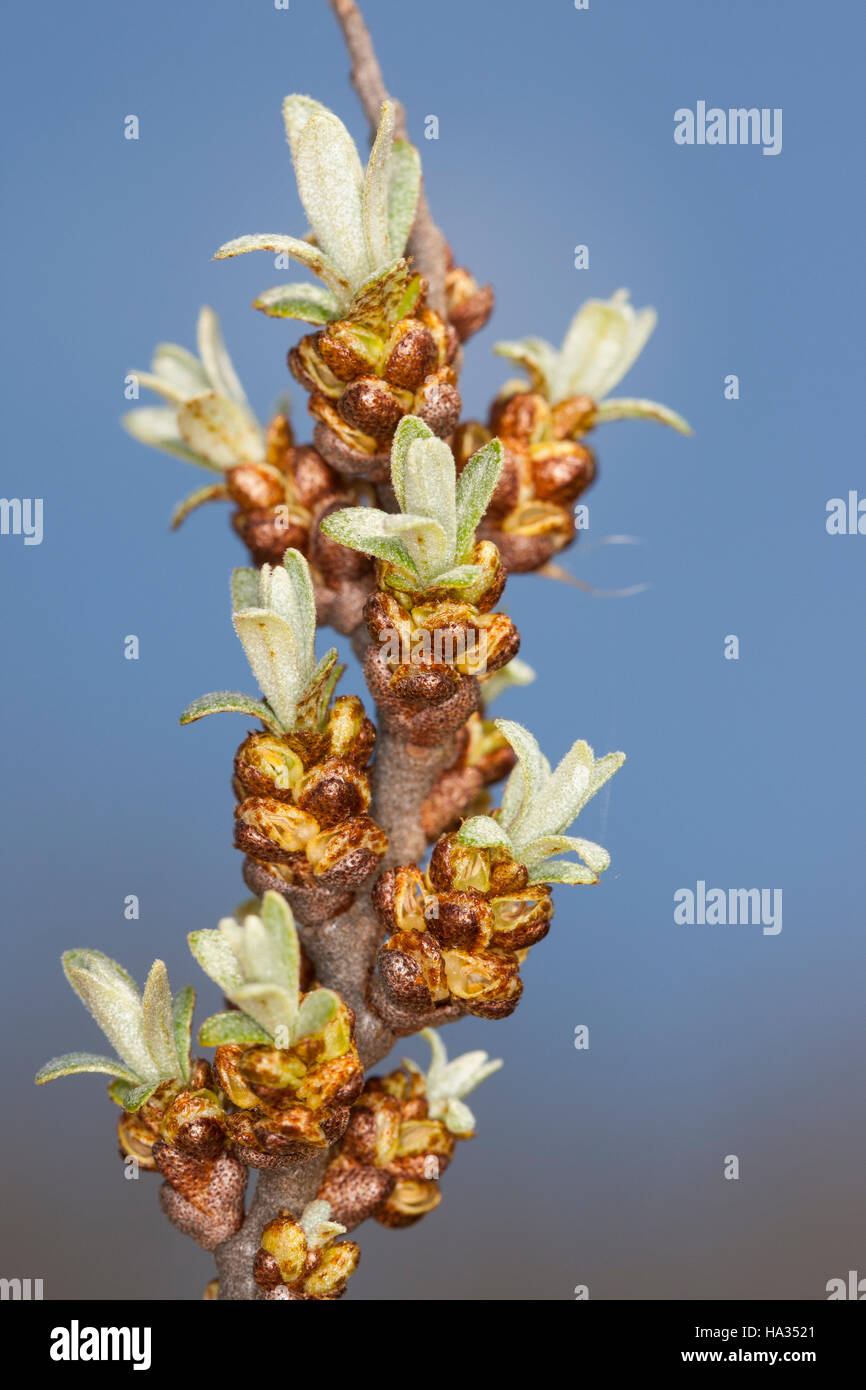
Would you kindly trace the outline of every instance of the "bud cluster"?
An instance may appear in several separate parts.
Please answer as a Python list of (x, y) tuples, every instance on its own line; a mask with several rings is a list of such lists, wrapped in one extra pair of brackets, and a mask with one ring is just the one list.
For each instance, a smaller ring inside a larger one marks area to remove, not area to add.
[(297, 1301), (336, 1300), (345, 1293), (348, 1280), (356, 1269), (360, 1258), (360, 1248), (352, 1241), (335, 1242), (338, 1235), (343, 1234), (346, 1228), (338, 1222), (330, 1220), (330, 1209), (327, 1202), (317, 1200), (306, 1207), (299, 1220), (295, 1220), (289, 1211), (283, 1210), (265, 1225), (253, 1265), (253, 1277), (266, 1298)]
[(371, 799), (368, 776), (364, 770), (373, 750), (375, 731), (357, 696), (342, 696), (333, 701), (322, 732), (299, 730), (283, 734), (260, 732), (249, 734), (236, 753), (234, 787), (239, 800), (235, 812), (235, 846), (288, 884), (304, 887), (345, 888), (355, 886), (370, 874), (387, 847), (386, 835), (367, 814)]
[(413, 865), (387, 871), (375, 884), (373, 895), (378, 916), (389, 935), (380, 949), (378, 965), (385, 996), (401, 1011), (424, 1013), (445, 1001), (459, 1000), (469, 1012), (490, 1019), (504, 1018), (514, 1011), (523, 989), (519, 969), (527, 949), (548, 934), (554, 908), (549, 886), (530, 882), (527, 870), (500, 848), (479, 848), (462, 844), (453, 832), (438, 839), (426, 874)]

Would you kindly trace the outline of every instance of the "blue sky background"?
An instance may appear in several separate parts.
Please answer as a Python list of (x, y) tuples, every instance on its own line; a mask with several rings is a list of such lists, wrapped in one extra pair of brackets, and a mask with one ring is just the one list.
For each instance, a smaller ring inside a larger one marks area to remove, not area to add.
[[(539, 683), (502, 701), (558, 758), (575, 737), (629, 753), (626, 767), (581, 818), (581, 832), (608, 845), (614, 863), (599, 889), (561, 889), (553, 932), (527, 963), (522, 1006), (507, 1023), (464, 1022), (448, 1032), (449, 1047), (484, 1046), (508, 1064), (476, 1097), (480, 1136), (451, 1165), (440, 1211), (405, 1235), (364, 1227), (352, 1298), (568, 1299), (584, 1283), (593, 1298), (823, 1298), (827, 1279), (866, 1267), (862, 1201), (864, 588), (865, 536), (827, 536), (826, 501), (866, 487), (859, 409), (863, 381), (861, 107), (862, 14), (843, 3), (623, 0), (577, 13), (569, 0), (404, 6), (369, 0), (365, 7), (388, 79), (421, 143), (430, 200), (461, 261), (498, 289), (495, 320), (469, 347), (462, 386), (467, 416), (480, 415), (505, 375), (491, 343), (533, 332), (558, 341), (580, 300), (624, 286), (659, 311), (659, 328), (622, 388), (678, 407), (696, 428), (690, 442), (649, 423), (605, 426), (587, 533), (565, 561), (575, 576), (605, 589), (649, 582), (637, 598), (606, 600), (534, 577), (513, 580), (506, 597)], [(4, 825), (4, 1276), (44, 1277), (46, 1297), (198, 1298), (212, 1262), (158, 1217), (155, 1179), (126, 1183), (114, 1152), (114, 1112), (95, 1078), (34, 1090), (31, 1073), (52, 1053), (97, 1045), (98, 1033), (64, 982), (56, 958), (65, 946), (94, 945), (118, 957), (140, 978), (159, 953), (176, 983), (196, 982), (206, 1012), (217, 999), (186, 953), (185, 932), (213, 924), (245, 894), (231, 842), (230, 762), (244, 727), (226, 718), (180, 730), (178, 711), (201, 691), (250, 683), (228, 616), (227, 573), (244, 555), (216, 506), (170, 536), (167, 516), (198, 475), (122, 434), (123, 377), (165, 337), (192, 345), (198, 305), (215, 305), (248, 394), (263, 415), (289, 383), (284, 361), (293, 333), (248, 309), (254, 294), (279, 278), (266, 256), (223, 265), (209, 260), (219, 242), (247, 231), (304, 230), (279, 115), (287, 91), (309, 91), (365, 136), (336, 27), (324, 1), (187, 4), (17, 6), (7, 17), (3, 83), (6, 207), (3, 495), (44, 498), (44, 544), (0, 536), (6, 677), (2, 685)], [(784, 108), (783, 152), (674, 145), (673, 111), (696, 104)], [(714, 886), (782, 888), (784, 928), (675, 926), (672, 894), (702, 879)], [(141, 896), (141, 921), (123, 920), (127, 893)], [(574, 244), (590, 246), (590, 270), (573, 269)], [(123, 638), (139, 635), (141, 660), (123, 660)], [(739, 635), (740, 661), (723, 660), (725, 635)], [(740, 376), (740, 400), (723, 399), (726, 374)], [(423, 140), (425, 115), (439, 116), (440, 140)], [(740, 1157), (740, 1181), (723, 1180), (727, 1154)], [(641, 538), (636, 548), (597, 544), (620, 533)], [(590, 1026), (590, 1050), (573, 1049), (576, 1025)], [(122, 138), (128, 113), (140, 117), (140, 140)], [(295, 421), (304, 436), (304, 399), (294, 387)]]

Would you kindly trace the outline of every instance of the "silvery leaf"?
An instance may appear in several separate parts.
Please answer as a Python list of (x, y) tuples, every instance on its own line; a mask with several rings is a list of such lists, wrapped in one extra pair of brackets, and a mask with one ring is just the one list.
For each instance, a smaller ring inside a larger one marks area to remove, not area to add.
[(253, 673), (267, 702), (283, 726), (288, 729), (294, 725), (297, 701), (303, 691), (305, 682), (300, 672), (301, 656), (295, 636), (287, 622), (268, 609), (248, 609), (233, 613), (233, 623)]
[(261, 293), (253, 302), (253, 307), (272, 317), (295, 319), (317, 325), (323, 325), (337, 317), (340, 310), (340, 304), (330, 290), (317, 286), (299, 283), (274, 287)]
[(98, 950), (69, 950), (61, 956), (66, 977), (122, 1060), (142, 1081), (157, 1077), (146, 1041), (140, 996), (134, 981), (118, 963)]
[(244, 982), (244, 977), (235, 952), (230, 943), (220, 931), (205, 929), (189, 933), (187, 940), (192, 954), (205, 973), (220, 987), (224, 994), (231, 998), (234, 992), (241, 988)]
[(351, 507), (330, 514), (319, 524), (322, 533), (340, 544), (407, 569), (413, 574), (417, 573), (414, 563), (402, 538), (395, 531), (395, 523), (399, 524), (403, 519), (373, 508)]
[(170, 522), (170, 529), (175, 530), (183, 523), (192, 512), (207, 503), (217, 500), (226, 500), (230, 497), (226, 484), (211, 484), (196, 490), (190, 494), (180, 503), (173, 510)]
[(645, 345), (655, 326), (657, 314), (650, 308), (636, 312), (628, 301), (628, 291), (620, 290), (608, 301), (590, 300), (583, 305), (573, 320), (562, 346), (558, 362), (555, 399), (562, 400), (574, 395), (586, 395), (597, 401), (601, 400), (625, 375)]
[(223, 473), (223, 469), (189, 447), (182, 438), (178, 430), (176, 410), (166, 407), (139, 407), (121, 416), (121, 423), (128, 433), (141, 442), (168, 452), (190, 463), (216, 473)]
[(607, 870), (610, 863), (610, 855), (602, 846), (579, 837), (560, 835), (553, 835), (536, 840), (523, 847), (519, 858), (528, 869), (559, 853), (570, 851), (576, 852), (595, 875)]
[(304, 1037), (318, 1034), (336, 1015), (339, 1003), (338, 996), (328, 989), (316, 989), (304, 997), (299, 1009), (291, 1036), (293, 1043)]
[(391, 470), (391, 482), (401, 510), (405, 511), (409, 509), (406, 503), (406, 467), (410, 446), (417, 440), (431, 440), (436, 437), (430, 427), (419, 417), (405, 414), (399, 423), (395, 432), (390, 454)]
[[(516, 835), (518, 828), (523, 838), (523, 818), (550, 777), (550, 766), (533, 735), (523, 726), (512, 720), (498, 719), (493, 722), (499, 731), (511, 745), (519, 759), (520, 777), (515, 779), (516, 768), (512, 771), (507, 784), (499, 817), (500, 823)], [(516, 796), (519, 789), (519, 802)]]
[(153, 1064), (152, 1070), (162, 1078), (167, 1080), (179, 1075), (178, 1059), (175, 1044), (172, 999), (166, 967), (163, 961), (155, 960), (146, 981), (142, 999), (142, 1015), (145, 1039)]
[(571, 861), (550, 859), (529, 870), (529, 883), (538, 883), (578, 885), (592, 885), (598, 882), (596, 875), (589, 869)]
[(264, 250), (280, 255), (285, 255), (306, 266), (321, 278), (340, 302), (345, 303), (351, 298), (352, 288), (347, 278), (337, 266), (333, 264), (320, 248), (308, 241), (280, 234), (254, 234), (240, 237), (226, 243), (217, 250), (214, 259), (226, 259), (258, 250)]
[(249, 404), (224, 342), (218, 317), (214, 309), (204, 305), (200, 311), (197, 326), (197, 344), (201, 361), (207, 373), (213, 390), (220, 395), (227, 398), (249, 414)]
[(487, 816), (479, 815), (465, 820), (457, 833), (458, 840), (464, 845), (481, 848), (492, 847), (502, 847), (511, 850), (511, 842), (507, 833), (498, 822)]
[(88, 1073), (109, 1075), (126, 1081), (135, 1086), (140, 1084), (140, 1079), (134, 1071), (124, 1065), (118, 1059), (85, 1052), (75, 1052), (62, 1055), (54, 1058), (40, 1068), (35, 1077), (36, 1084), (42, 1084), (67, 1075)]
[(211, 714), (219, 712), (231, 712), (251, 715), (261, 720), (269, 730), (277, 734), (286, 732), (285, 728), (268, 705), (254, 697), (238, 692), (218, 691), (206, 694), (191, 702), (180, 716), (180, 724), (186, 725)]
[(293, 154), (299, 194), (319, 247), (353, 287), (360, 285), (372, 269), (368, 259), (362, 212), (363, 171), (356, 148), (347, 130), (335, 115), (324, 110), (309, 116), (294, 141)]
[(557, 359), (556, 349), (546, 341), (538, 338), (527, 338), (519, 341), (504, 341), (494, 344), (493, 350), (497, 355), (520, 364), (528, 374), (532, 388), (548, 397), (554, 388)]
[(212, 1046), (216, 1047), (233, 1044), (252, 1045), (272, 1042), (272, 1036), (262, 1026), (249, 1016), (237, 1010), (212, 1015), (201, 1024), (198, 1037), (199, 1043), (203, 1046)]
[(182, 1079), (188, 1082), (192, 1065), (190, 1061), (192, 1022), (196, 997), (194, 989), (190, 986), (185, 986), (172, 999), (172, 1012), (174, 1043)]
[(171, 343), (161, 343), (155, 348), (151, 363), (152, 373), (176, 388), (181, 392), (184, 400), (207, 391), (212, 385), (202, 364), (191, 352), (179, 345)]
[(451, 567), (458, 557), (457, 549), (456, 468), (452, 451), (443, 439), (417, 439), (411, 442), (407, 451), (403, 481), (405, 504), (402, 508), (405, 514), (435, 520), (444, 534), (445, 546), (442, 558), (436, 561), (436, 573)]
[(262, 436), (245, 411), (228, 399), (213, 392), (194, 398), (181, 407), (177, 413), (177, 427), (184, 441), (193, 452), (205, 458), (220, 469), (231, 468), (243, 462), (260, 462), (264, 460), (265, 452)]
[[(369, 265), (374, 269), (392, 260), (389, 236), (388, 205), (394, 130), (394, 107), (392, 102), (387, 101), (382, 104), (381, 116), (364, 177), (362, 206), (363, 210), (363, 222)], [(399, 249), (395, 249), (394, 254), (399, 254)]]
[(457, 516), (456, 553), (458, 559), (463, 558), (474, 543), (476, 528), (486, 511), (500, 476), (504, 460), (504, 451), (500, 440), (496, 438), (490, 441), (470, 457), (456, 483), (456, 512)]
[(388, 197), (388, 229), (391, 252), (394, 256), (403, 256), (415, 217), (421, 184), (421, 161), (417, 149), (407, 141), (400, 140), (393, 142)]
[(593, 425), (624, 419), (652, 420), (669, 426), (684, 435), (689, 436), (693, 433), (687, 421), (674, 410), (653, 401), (640, 398), (609, 398), (598, 405), (593, 420)]
[(280, 893), (268, 889), (262, 897), (259, 915), (268, 940), (272, 957), (272, 972), (269, 977), (282, 983), (290, 993), (298, 994), (300, 971), (300, 946), (291, 908)]
[(297, 998), (280, 985), (267, 982), (260, 983), (253, 981), (238, 988), (227, 996), (273, 1036), (277, 1036), (279, 1030), (285, 1030), (291, 1038), (295, 1019), (298, 1013)]

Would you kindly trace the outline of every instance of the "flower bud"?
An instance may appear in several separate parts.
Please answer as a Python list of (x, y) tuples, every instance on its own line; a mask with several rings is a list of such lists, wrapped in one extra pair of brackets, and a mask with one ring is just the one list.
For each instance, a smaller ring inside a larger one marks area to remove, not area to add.
[(369, 1093), (365, 1091), (362, 1100), (353, 1107), (349, 1124), (343, 1139), (343, 1150), (358, 1160), (380, 1167), (386, 1167), (396, 1155), (400, 1140), (402, 1111), (398, 1101), (385, 1093)]
[(591, 450), (579, 444), (566, 441), (551, 441), (533, 448), (531, 455), (531, 467), (533, 487), (537, 498), (564, 507), (571, 505), (592, 482), (596, 471), (595, 457)]
[[(288, 1216), (278, 1216), (266, 1224), (262, 1232), (260, 1248), (275, 1261), (281, 1281), (289, 1285), (295, 1283), (303, 1273), (307, 1256), (307, 1241), (302, 1227)], [(272, 1267), (268, 1266), (266, 1270), (266, 1276), (270, 1282)]]
[(289, 805), (268, 796), (251, 796), (235, 808), (235, 847), (260, 859), (288, 862), (291, 854), (303, 850), (317, 833), (319, 828), (315, 820), (294, 805)]
[(489, 897), (493, 898), (518, 892), (529, 885), (528, 871), (525, 866), (511, 859), (507, 854), (502, 858), (497, 858), (495, 850), (491, 855)]
[(391, 385), (415, 392), (425, 378), (437, 368), (439, 355), (437, 344), (430, 329), (416, 319), (403, 319), (393, 330), (386, 349), (387, 355), (383, 374)]
[(297, 1087), (307, 1074), (307, 1067), (293, 1052), (265, 1044), (246, 1047), (238, 1061), (238, 1067), (240, 1074), (250, 1087), (262, 1087), (268, 1090), (283, 1090)]
[(304, 445), (293, 450), (291, 460), (291, 482), (300, 505), (305, 508), (312, 509), (318, 506), (324, 499), (332, 496), (342, 498), (344, 494), (343, 484), (339, 475), (332, 469), (312, 446)]
[(352, 1157), (350, 1153), (344, 1151), (329, 1163), (318, 1197), (330, 1203), (333, 1219), (351, 1230), (372, 1216), (394, 1188), (396, 1178), (388, 1171)]
[(504, 397), (499, 397), (493, 404), (490, 414), (490, 427), (492, 434), (500, 436), (504, 441), (523, 450), (544, 438), (549, 428), (551, 416), (550, 406), (541, 394), (532, 391), (515, 393)]
[(245, 511), (256, 509), (274, 508), (286, 502), (286, 489), (284, 476), (275, 468), (267, 464), (244, 463), (227, 470), (224, 476), (230, 497)]
[(355, 696), (341, 696), (335, 700), (329, 713), (324, 735), (333, 756), (346, 758), (359, 767), (366, 766), (372, 754), (375, 741), (375, 727), (366, 715), (361, 700)]
[(434, 847), (427, 872), (428, 881), (436, 892), (462, 891), (474, 889), (484, 894), (488, 891), (490, 884), (489, 856), (487, 851), (462, 844), (453, 832), (440, 838)]
[(286, 504), (281, 504), (277, 507), (256, 508), (236, 513), (232, 519), (232, 525), (243, 542), (247, 547), (256, 565), (267, 563), (278, 565), (282, 562), (286, 550), (291, 547), (303, 551), (307, 549), (309, 538), (309, 517)]
[(336, 757), (326, 759), (311, 769), (303, 778), (295, 792), (297, 804), (304, 813), (316, 821), (320, 829), (331, 829), (366, 811), (370, 803), (370, 790), (366, 776), (350, 761)]
[(413, 412), (424, 421), (439, 438), (448, 438), (459, 422), (462, 405), (461, 396), (456, 384), (456, 376), (451, 366), (443, 366), (435, 373), (428, 376), (418, 391), (413, 406)]
[(490, 906), (482, 893), (474, 889), (443, 893), (431, 899), (425, 915), (428, 929), (442, 948), (458, 948), (468, 951), (480, 950), (487, 946), (494, 928), (494, 916)]
[(241, 1044), (227, 1044), (217, 1048), (214, 1058), (214, 1068), (221, 1088), (231, 1103), (241, 1109), (249, 1109), (258, 1105), (258, 1097), (247, 1083), (241, 1071), (240, 1065), (245, 1049)]
[(402, 397), (398, 391), (374, 376), (361, 376), (352, 381), (340, 396), (338, 407), (341, 418), (352, 428), (377, 439), (386, 439), (393, 433), (401, 418), (412, 406), (411, 397)]
[(492, 312), (494, 304), (494, 292), (491, 285), (480, 286), (473, 276), (464, 267), (453, 267), (446, 273), (445, 284), (449, 321), (454, 327), (460, 342), (464, 342), (486, 324)]
[(356, 1100), (363, 1088), (364, 1076), (357, 1054), (354, 1049), (344, 1055), (319, 1064), (309, 1071), (297, 1087), (296, 1093), (299, 1100), (314, 1111), (336, 1102), (346, 1106)]
[(391, 687), (396, 696), (411, 703), (422, 704), (440, 704), (454, 696), (460, 688), (460, 674), (456, 668), (446, 663), (412, 663), (397, 665), (391, 677)]
[(210, 1090), (183, 1090), (173, 1099), (166, 1112), (160, 1131), (162, 1140), (199, 1158), (214, 1158), (223, 1150), (225, 1143), (225, 1116), (216, 1094)]
[(131, 1113), (124, 1111), (118, 1121), (117, 1132), (121, 1156), (135, 1158), (140, 1168), (146, 1171), (155, 1171), (157, 1166), (152, 1151), (158, 1136), (158, 1131), (150, 1127), (140, 1118), (138, 1113)]
[(548, 934), (554, 910), (550, 888), (543, 884), (534, 884), (506, 896), (493, 897), (490, 902), (493, 921), (494, 945), (510, 950), (523, 949), (534, 945)]
[(552, 409), (552, 432), (557, 439), (574, 439), (593, 428), (597, 411), (597, 403), (588, 396), (574, 396), (556, 404)]
[(377, 590), (370, 595), (365, 604), (364, 613), (364, 620), (373, 641), (382, 644), (391, 641), (403, 651), (411, 652), (411, 641), (413, 628), (410, 616), (391, 595)]
[(378, 878), (373, 890), (373, 902), (380, 920), (389, 932), (423, 932), (426, 928), (424, 912), (427, 898), (420, 869), (412, 865), (389, 870)]
[(351, 1241), (341, 1241), (325, 1250), (315, 1270), (304, 1279), (302, 1285), (303, 1291), (308, 1297), (333, 1300), (341, 1296), (348, 1280), (357, 1267), (361, 1253), (358, 1245)]
[(471, 952), (455, 949), (443, 951), (442, 957), (448, 989), (453, 996), (464, 1001), (471, 1012), (490, 1018), (504, 1017), (513, 1012), (522, 991), (518, 961), (511, 952), (491, 949), (477, 952)]
[(390, 1168), (400, 1181), (405, 1179), (426, 1180), (440, 1178), (450, 1162), (455, 1146), (455, 1140), (442, 1121), (426, 1119), (410, 1120), (401, 1124), (399, 1143)]
[(333, 831), (322, 831), (310, 840), (306, 847), (307, 857), (317, 878), (327, 880), (328, 886), (351, 885), (360, 882), (373, 871), (387, 848), (387, 836), (369, 816), (360, 815), (345, 822)]
[(247, 795), (259, 795), (271, 797), (281, 801), (291, 801), (294, 790), (304, 775), (304, 763), (300, 756), (285, 739), (269, 733), (251, 733), (240, 746), (234, 760), (235, 774)]
[(484, 643), (483, 649), (486, 659), (486, 674), (490, 674), (508, 663), (517, 653), (520, 647), (520, 634), (511, 620), (504, 613), (494, 613), (487, 618), (483, 629)]
[(376, 1220), (389, 1228), (405, 1228), (417, 1222), (420, 1218), (436, 1208), (441, 1203), (441, 1192), (435, 1180), (422, 1181), (406, 1179), (397, 1181), (392, 1193), (376, 1212)]

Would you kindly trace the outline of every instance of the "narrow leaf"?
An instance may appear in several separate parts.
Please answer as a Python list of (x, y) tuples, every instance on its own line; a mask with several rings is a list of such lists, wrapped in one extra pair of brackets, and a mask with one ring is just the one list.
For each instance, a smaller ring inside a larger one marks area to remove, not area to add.
[(251, 1045), (272, 1042), (272, 1037), (262, 1026), (249, 1016), (237, 1010), (212, 1015), (201, 1024), (198, 1035), (200, 1045), (216, 1047), (229, 1044)]
[(102, 952), (84, 949), (67, 951), (62, 956), (63, 969), (67, 979), (120, 1057), (137, 1076), (146, 1080), (156, 1075), (145, 1037), (141, 1001), (135, 982), (120, 965)]
[(294, 1026), (292, 1041), (296, 1042), (302, 1038), (317, 1034), (335, 1017), (339, 1004), (338, 996), (328, 989), (316, 989), (305, 996), (301, 1003)]
[(153, 1069), (162, 1079), (170, 1079), (178, 1075), (178, 1062), (174, 1037), (174, 1023), (171, 994), (166, 966), (162, 960), (155, 960), (145, 984), (142, 1000), (142, 1012), (144, 1033), (150, 1055), (153, 1060)]
[(230, 943), (220, 931), (204, 929), (190, 933), (187, 938), (191, 952), (205, 973), (230, 997), (244, 984), (244, 977), (235, 953)]
[(176, 410), (165, 407), (140, 407), (121, 416), (121, 422), (125, 430), (140, 442), (160, 449), (181, 458), (185, 461), (215, 473), (222, 473), (223, 469), (189, 447), (182, 438), (178, 430)]
[(185, 986), (172, 999), (172, 1016), (174, 1044), (182, 1078), (185, 1082), (189, 1080), (191, 1068), (191, 1040), (192, 1022), (196, 996), (193, 986)]
[(373, 508), (351, 507), (331, 513), (320, 524), (320, 530), (331, 539), (343, 545), (405, 568), (414, 575), (418, 573), (401, 537), (388, 533), (395, 521), (394, 516)]
[(253, 302), (253, 307), (272, 317), (294, 319), (322, 326), (339, 315), (340, 307), (334, 295), (326, 288), (300, 283), (277, 286), (262, 292)]
[(495, 437), (471, 456), (456, 482), (456, 506), (457, 518), (456, 551), (458, 559), (462, 559), (474, 543), (475, 530), (485, 513), (500, 476), (504, 461), (504, 451), (501, 441)]
[(363, 172), (357, 150), (346, 128), (332, 113), (323, 111), (312, 115), (304, 124), (294, 144), (294, 162), (299, 194), (319, 247), (353, 286), (360, 285), (373, 268), (368, 261), (362, 214)]
[(388, 198), (388, 231), (391, 254), (397, 257), (403, 256), (415, 217), (421, 184), (421, 162), (418, 150), (407, 141), (399, 140), (393, 143)]
[(185, 400), (208, 390), (211, 384), (202, 363), (188, 350), (179, 345), (171, 343), (161, 343), (155, 348), (151, 363), (151, 372), (182, 392)]
[(118, 1059), (85, 1052), (73, 1052), (56, 1057), (41, 1067), (34, 1078), (37, 1085), (68, 1075), (89, 1073), (109, 1075), (126, 1081), (133, 1085), (139, 1085), (141, 1080), (133, 1070), (125, 1066)]
[(300, 972), (300, 946), (291, 908), (283, 896), (275, 891), (267, 890), (261, 900), (260, 919), (267, 935), (274, 959), (274, 978), (284, 983), (288, 992), (298, 995)]
[(183, 501), (176, 506), (171, 516), (170, 529), (174, 530), (178, 528), (194, 510), (207, 503), (217, 500), (227, 500), (230, 494), (225, 484), (213, 484), (201, 488), (188, 495)]
[(539, 883), (579, 885), (592, 885), (598, 882), (597, 876), (588, 868), (570, 861), (550, 859), (529, 870), (529, 883)]
[(244, 462), (259, 462), (264, 460), (264, 444), (260, 432), (243, 409), (225, 397), (212, 392), (189, 400), (177, 413), (177, 428), (189, 448), (221, 469), (230, 468)]
[(404, 511), (408, 510), (406, 503), (405, 476), (409, 449), (415, 440), (426, 440), (435, 438), (434, 432), (430, 428), (419, 416), (405, 415), (401, 420), (395, 432), (391, 450), (391, 480), (399, 506)]
[[(364, 233), (366, 240), (369, 265), (374, 270), (392, 259), (389, 235), (388, 204), (392, 157), (394, 125), (394, 103), (386, 100), (382, 106), (377, 132), (371, 151), (364, 179), (362, 204)], [(400, 254), (401, 248), (393, 253)]]
[(249, 406), (247, 398), (224, 343), (218, 316), (210, 306), (203, 306), (199, 314), (197, 329), (197, 342), (200, 358), (209, 378), (211, 386), (216, 393), (227, 398), (249, 414)]
[(243, 609), (253, 608), (266, 605), (260, 604), (259, 598), (260, 572), (256, 569), (249, 567), (237, 567), (232, 571), (230, 584), (232, 607), (233, 612)]
[(685, 436), (690, 436), (693, 432), (687, 421), (675, 411), (665, 406), (650, 400), (639, 398), (608, 398), (597, 406), (593, 421), (594, 425), (617, 420), (628, 419), (652, 420), (669, 426)]
[(502, 847), (511, 850), (511, 843), (509, 837), (503, 827), (491, 818), (483, 815), (469, 818), (460, 827), (457, 837), (460, 842), (466, 845), (479, 848), (490, 847)]
[(550, 343), (538, 338), (528, 338), (518, 341), (505, 341), (494, 344), (493, 351), (498, 355), (508, 360), (518, 363), (528, 374), (532, 387), (546, 397), (551, 397), (554, 389), (557, 358), (557, 351)]
[(300, 651), (295, 635), (284, 619), (267, 609), (250, 609), (233, 613), (233, 624), (244, 649), (252, 671), (268, 704), (284, 727), (292, 728), (296, 715), (296, 705), (305, 685)]
[(220, 712), (230, 712), (250, 715), (261, 720), (270, 731), (279, 734), (285, 732), (285, 728), (268, 705), (254, 697), (239, 692), (225, 691), (218, 691), (206, 694), (191, 702), (180, 716), (180, 723), (184, 725), (189, 724), (208, 715)]

